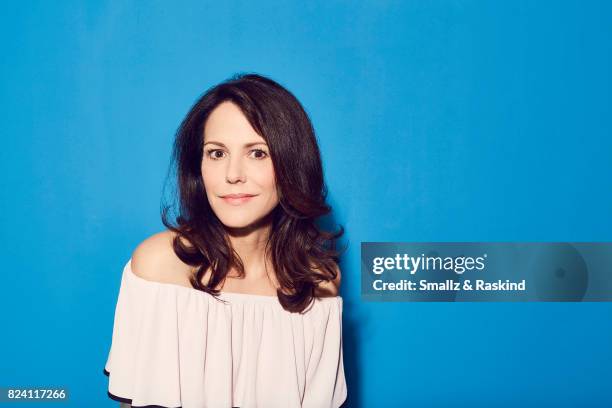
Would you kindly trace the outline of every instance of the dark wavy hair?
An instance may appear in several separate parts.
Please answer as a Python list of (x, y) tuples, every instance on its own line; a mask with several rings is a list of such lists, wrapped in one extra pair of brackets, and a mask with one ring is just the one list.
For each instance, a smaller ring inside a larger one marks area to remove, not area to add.
[[(190, 280), (192, 287), (217, 297), (220, 291), (214, 289), (223, 281), (232, 266), (238, 270), (240, 276), (244, 276), (244, 267), (240, 258), (231, 246), (224, 226), (212, 210), (206, 196), (201, 170), (204, 138), (204, 125), (211, 112), (222, 102), (231, 101), (239, 107), (257, 133), (267, 141), (274, 169), (279, 203), (270, 214), (272, 229), (265, 247), (281, 288), (276, 292), (283, 309), (293, 312), (303, 312), (316, 298), (315, 289), (320, 282), (336, 279), (340, 253), (336, 248), (336, 241), (344, 232), (342, 225), (337, 232), (328, 232), (319, 227), (315, 221), (332, 210), (326, 203), (327, 188), (324, 184), (320, 153), (312, 124), (305, 110), (293, 94), (276, 82), (263, 76), (251, 73), (237, 75), (209, 89), (199, 98), (186, 115), (176, 133), (168, 177), (176, 181), (174, 199), (178, 199), (178, 206), (162, 202), (161, 215), (163, 224), (176, 234), (173, 241), (173, 250), (183, 262), (197, 268)], [(201, 282), (205, 273), (210, 267), (211, 275), (206, 285)], [(172, 208), (176, 211), (173, 217), (169, 215)]]

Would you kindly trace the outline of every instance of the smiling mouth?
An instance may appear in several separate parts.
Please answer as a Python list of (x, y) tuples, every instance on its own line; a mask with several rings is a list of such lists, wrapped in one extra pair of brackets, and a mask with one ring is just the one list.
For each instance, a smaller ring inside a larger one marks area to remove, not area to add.
[(227, 203), (231, 205), (240, 205), (248, 202), (255, 197), (255, 195), (233, 194), (229, 195), (223, 196), (221, 198)]

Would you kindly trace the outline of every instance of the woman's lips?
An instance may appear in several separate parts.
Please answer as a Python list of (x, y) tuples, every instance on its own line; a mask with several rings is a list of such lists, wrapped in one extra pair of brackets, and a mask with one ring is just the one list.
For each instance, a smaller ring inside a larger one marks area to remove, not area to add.
[(243, 204), (249, 201), (256, 196), (252, 195), (229, 195), (227, 196), (223, 196), (222, 199), (227, 203), (235, 206)]

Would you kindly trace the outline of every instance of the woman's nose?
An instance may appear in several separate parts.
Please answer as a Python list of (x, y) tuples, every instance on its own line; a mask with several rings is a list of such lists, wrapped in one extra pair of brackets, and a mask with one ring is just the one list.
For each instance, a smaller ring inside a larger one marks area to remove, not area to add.
[(244, 168), (241, 157), (236, 157), (234, 158), (230, 158), (229, 163), (227, 168), (226, 179), (228, 183), (245, 182)]

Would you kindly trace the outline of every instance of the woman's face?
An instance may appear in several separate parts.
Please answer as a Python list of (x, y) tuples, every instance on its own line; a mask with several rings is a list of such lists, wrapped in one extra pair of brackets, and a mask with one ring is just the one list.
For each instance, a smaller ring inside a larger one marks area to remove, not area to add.
[(201, 168), (205, 189), (209, 203), (215, 214), (226, 227), (241, 228), (249, 226), (265, 217), (275, 208), (278, 203), (274, 170), (268, 147), (264, 139), (256, 133), (238, 106), (231, 102), (227, 101), (218, 105), (210, 114), (205, 124), (204, 133), (204, 148)]

